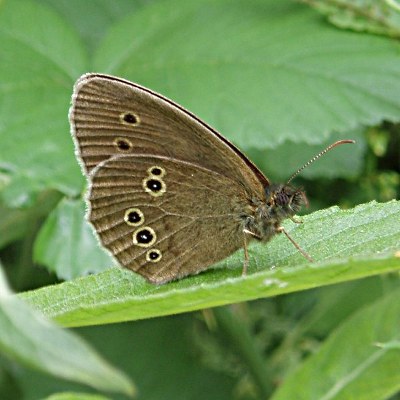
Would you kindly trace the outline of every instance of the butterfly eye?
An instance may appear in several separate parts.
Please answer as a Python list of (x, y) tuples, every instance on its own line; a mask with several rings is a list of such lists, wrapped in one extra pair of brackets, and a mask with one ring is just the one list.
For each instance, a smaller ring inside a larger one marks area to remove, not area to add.
[(127, 112), (120, 115), (121, 121), (126, 124), (133, 125), (134, 125), (138, 124), (140, 120), (139, 119), (135, 114), (131, 112)]
[(124, 138), (116, 138), (114, 141), (114, 145), (121, 151), (127, 151), (131, 149), (132, 148), (132, 144), (128, 139)]

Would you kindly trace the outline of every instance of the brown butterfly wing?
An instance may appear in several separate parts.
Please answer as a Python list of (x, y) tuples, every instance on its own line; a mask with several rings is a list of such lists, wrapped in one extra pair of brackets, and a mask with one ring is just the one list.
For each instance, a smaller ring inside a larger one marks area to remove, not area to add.
[[(143, 154), (124, 156), (116, 156), (102, 163), (92, 171), (89, 198), (90, 203), (89, 218), (96, 230), (103, 245), (110, 250), (122, 265), (142, 275), (154, 283), (161, 283), (199, 272), (243, 246), (243, 228), (241, 216), (248, 206), (250, 193), (241, 185), (220, 173), (191, 163), (162, 156), (151, 156)], [(127, 215), (132, 215), (131, 222)], [(157, 176), (152, 172), (160, 172)]]
[(98, 164), (114, 155), (123, 154), (146, 154), (163, 156), (190, 162), (220, 173), (252, 189), (254, 196), (264, 199), (264, 187), (269, 184), (267, 179), (248, 158), (226, 139), (195, 116), (170, 100), (148, 89), (127, 81), (111, 76), (96, 74), (88, 74), (81, 77), (77, 82), (74, 89), (73, 102), (70, 112), (70, 120), (76, 145), (78, 156), (82, 161), (82, 169), (87, 174)]

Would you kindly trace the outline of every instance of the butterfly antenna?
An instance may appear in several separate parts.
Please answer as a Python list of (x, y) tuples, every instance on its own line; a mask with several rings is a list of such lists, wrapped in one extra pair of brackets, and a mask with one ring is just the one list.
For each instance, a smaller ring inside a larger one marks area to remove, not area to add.
[(340, 145), (348, 143), (355, 143), (355, 141), (346, 139), (347, 140), (341, 140), (334, 143), (330, 145), (312, 158), (296, 171), (289, 179), (286, 184), (288, 184), (301, 172), (307, 167), (322, 156), (334, 148)]

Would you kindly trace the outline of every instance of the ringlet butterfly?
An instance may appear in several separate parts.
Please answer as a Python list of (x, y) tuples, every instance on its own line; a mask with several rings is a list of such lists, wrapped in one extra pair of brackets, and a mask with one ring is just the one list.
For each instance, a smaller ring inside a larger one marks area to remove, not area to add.
[(69, 116), (77, 157), (89, 184), (87, 215), (101, 242), (115, 257), (121, 265), (143, 276), (152, 283), (160, 284), (202, 271), (240, 248), (244, 248), (243, 275), (247, 270), (248, 258), (247, 241), (254, 239), (266, 242), (279, 232), (283, 232), (306, 258), (311, 259), (296, 243), (280, 225), (284, 219), (293, 217), (307, 201), (304, 191), (288, 185), (290, 181), (305, 167), (338, 144), (354, 142), (348, 139), (336, 142), (317, 155), (296, 172), (286, 184), (271, 184), (259, 169), (236, 147), (216, 131), (187, 110), (153, 91), (117, 77), (94, 73), (82, 75), (75, 84)]

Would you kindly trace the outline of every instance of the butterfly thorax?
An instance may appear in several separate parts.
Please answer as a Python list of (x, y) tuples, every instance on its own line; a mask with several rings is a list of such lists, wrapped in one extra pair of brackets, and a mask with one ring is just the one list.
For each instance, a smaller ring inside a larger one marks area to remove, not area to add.
[(246, 224), (245, 229), (257, 239), (264, 241), (268, 241), (277, 233), (282, 221), (288, 218), (292, 218), (307, 202), (305, 194), (301, 189), (295, 188), (288, 185), (278, 184), (271, 184), (265, 188), (266, 200), (258, 203), (255, 208), (254, 215), (246, 220)]

